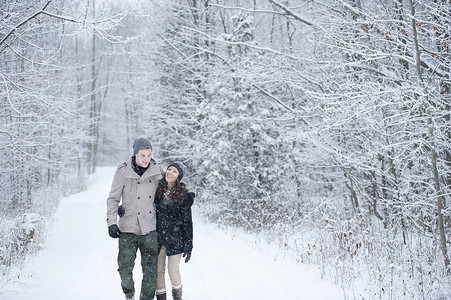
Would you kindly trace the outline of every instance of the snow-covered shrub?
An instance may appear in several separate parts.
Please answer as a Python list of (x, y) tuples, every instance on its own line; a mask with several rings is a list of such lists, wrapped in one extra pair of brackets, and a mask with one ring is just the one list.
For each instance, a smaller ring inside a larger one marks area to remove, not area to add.
[(0, 217), (0, 276), (4, 282), (10, 280), (9, 275), (10, 268), (21, 268), (27, 256), (32, 255), (38, 251), (45, 240), (48, 229), (51, 224), (52, 217), (56, 210), (62, 195), (70, 191), (79, 191), (85, 187), (84, 178), (77, 179), (74, 174), (63, 176), (58, 183), (51, 186), (43, 187), (32, 192), (30, 196), (31, 201), (29, 207), (15, 207), (9, 206), (3, 207)]

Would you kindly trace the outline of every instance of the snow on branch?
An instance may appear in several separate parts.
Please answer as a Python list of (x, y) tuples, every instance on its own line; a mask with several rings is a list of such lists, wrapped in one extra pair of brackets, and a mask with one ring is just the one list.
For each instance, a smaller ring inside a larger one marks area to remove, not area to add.
[[(45, 10), (51, 1), (48, 1), (44, 7), (40, 10), (34, 13), (21, 22), (15, 26), (2, 38), (0, 42), (0, 46), (4, 44), (9, 37), (18, 29), (41, 14), (46, 15), (50, 17), (60, 19), (64, 21), (80, 24), (83, 26), (87, 24), (95, 25), (102, 24), (108, 22), (113, 22), (119, 25), (120, 21), (130, 12), (124, 12), (108, 18), (106, 19), (95, 21), (87, 21), (85, 20), (81, 21), (73, 18), (52, 13)], [(94, 30), (102, 36), (105, 40), (107, 35), (103, 34), (98, 28)], [(114, 41), (108, 40), (112, 43)]]
[(315, 25), (311, 22), (301, 17), (297, 14), (287, 7), (283, 5), (277, 1), (271, 0), (267, 0), (270, 2), (284, 11), (285, 11), (286, 14), (289, 15), (295, 19), (310, 26), (311, 26)]
[(5, 36), (0, 42), (0, 46), (18, 29), (25, 24), (36, 17), (40, 14), (44, 12), (44, 11), (50, 3), (52, 1), (48, 1), (44, 7), (39, 11), (33, 14), (24, 20), (20, 23), (16, 25), (13, 29), (11, 29), (9, 33), (5, 35)]
[(302, 17), (301, 17), (290, 9), (278, 2), (273, 0), (268, 0), (277, 7), (283, 10), (285, 12), (283, 13), (279, 12), (270, 10), (265, 10), (251, 9), (240, 7), (224, 6), (222, 5), (209, 3), (208, 5), (211, 7), (215, 7), (223, 9), (236, 10), (253, 13), (267, 13), (283, 15), (288, 15), (301, 22), (311, 26), (315, 25), (311, 22)]
[(244, 46), (258, 50), (269, 52), (283, 56), (287, 58), (294, 59), (292, 60), (299, 61), (301, 57), (297, 57), (269, 48), (261, 47), (243, 42), (234, 42), (216, 38), (209, 35), (208, 34), (190, 27), (183, 26), (184, 29), (198, 33), (204, 36), (213, 41), (219, 42), (231, 45), (237, 45)]
[(274, 14), (285, 15), (285, 13), (282, 13), (270, 10), (261, 10), (251, 9), (240, 7), (227, 6), (211, 3), (209, 3), (208, 6), (215, 7), (223, 9), (232, 10), (238, 10), (251, 13), (265, 13)]
[(253, 86), (261, 92), (267, 96), (275, 101), (283, 107), (289, 111), (295, 114), (296, 114), (293, 110), (279, 99), (273, 95), (266, 91), (262, 88), (254, 84), (251, 85)]
[(185, 59), (187, 59), (187, 56), (174, 45), (159, 33), (157, 35), (172, 48)]

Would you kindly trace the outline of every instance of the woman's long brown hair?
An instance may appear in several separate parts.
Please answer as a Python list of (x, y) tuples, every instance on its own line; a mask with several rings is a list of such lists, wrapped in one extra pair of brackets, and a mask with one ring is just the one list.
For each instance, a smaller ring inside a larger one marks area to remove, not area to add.
[[(184, 196), (184, 192), (186, 188), (186, 185), (177, 178), (177, 179), (173, 188), (172, 189), (172, 196), (171, 198), (172, 202), (180, 202), (183, 200)], [(160, 199), (168, 189), (168, 183), (165, 178), (164, 176), (162, 179), (160, 179), (156, 193), (156, 200)]]

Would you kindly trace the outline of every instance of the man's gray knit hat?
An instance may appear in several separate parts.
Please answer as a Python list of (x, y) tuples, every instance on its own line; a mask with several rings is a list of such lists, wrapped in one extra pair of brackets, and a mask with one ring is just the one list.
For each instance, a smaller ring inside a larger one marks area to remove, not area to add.
[(170, 163), (168, 167), (172, 166), (176, 167), (179, 173), (178, 180), (179, 178), (180, 182), (186, 173), (186, 166), (182, 163), (184, 162), (179, 161), (175, 161), (171, 163)]
[(152, 147), (151, 144), (149, 140), (144, 138), (139, 138), (135, 140), (133, 144), (134, 155), (135, 155), (143, 148), (151, 147), (150, 148), (152, 151)]

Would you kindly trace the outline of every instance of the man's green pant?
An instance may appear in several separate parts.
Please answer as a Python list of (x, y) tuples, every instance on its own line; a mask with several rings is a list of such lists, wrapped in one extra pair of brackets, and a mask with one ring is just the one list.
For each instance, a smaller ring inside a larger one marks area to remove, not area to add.
[(153, 299), (155, 293), (156, 283), (157, 267), (158, 249), (157, 232), (153, 231), (145, 235), (139, 235), (127, 233), (121, 233), (119, 238), (118, 269), (120, 275), (122, 287), (124, 294), (134, 294), (133, 271), (138, 248), (140, 250), (141, 258), (141, 263), (143, 275), (141, 289), (140, 300), (149, 300)]

